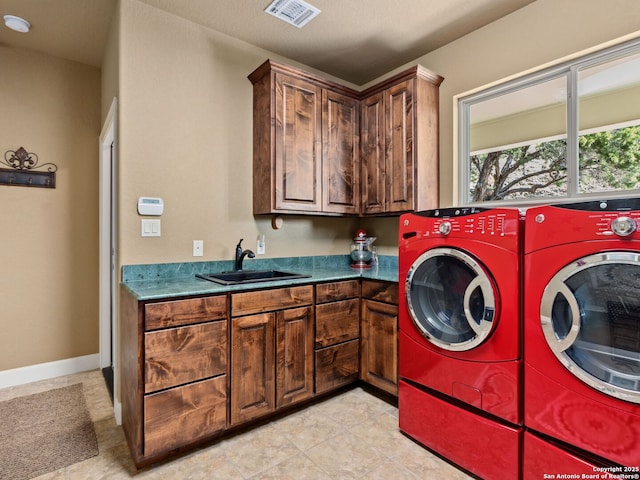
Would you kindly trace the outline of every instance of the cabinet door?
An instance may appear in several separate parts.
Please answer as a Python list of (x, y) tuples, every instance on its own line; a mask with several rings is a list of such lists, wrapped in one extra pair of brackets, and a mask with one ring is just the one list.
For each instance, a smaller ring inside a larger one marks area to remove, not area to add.
[(275, 204), (276, 210), (320, 211), (321, 207), (321, 89), (308, 82), (281, 74), (276, 74), (275, 113)]
[(231, 356), (231, 424), (237, 424), (273, 411), (275, 407), (275, 382), (274, 345), (275, 313), (266, 313), (233, 318), (231, 336), (232, 347)]
[(359, 117), (358, 102), (353, 98), (323, 88), (322, 95), (322, 190), (323, 205), (323, 212), (356, 214), (360, 211), (359, 178)]
[(277, 353), (276, 370), (277, 374), (276, 393), (276, 404), (278, 408), (295, 402), (309, 398), (313, 395), (313, 346), (314, 332), (313, 311), (312, 307), (302, 307), (276, 312), (277, 322)]
[(361, 343), (362, 347), (361, 358), (361, 378), (365, 381), (397, 396), (397, 327), (398, 321), (397, 306), (363, 299), (362, 304), (362, 316)]
[(361, 143), (362, 177), (361, 184), (363, 213), (367, 214), (384, 213), (385, 209), (385, 124), (384, 98), (383, 93), (379, 92), (364, 99), (361, 103)]
[(414, 129), (413, 80), (407, 80), (391, 87), (384, 92), (385, 98), (385, 112), (386, 142), (385, 146), (386, 184), (386, 212), (401, 212), (413, 209), (414, 167), (414, 152), (413, 145)]

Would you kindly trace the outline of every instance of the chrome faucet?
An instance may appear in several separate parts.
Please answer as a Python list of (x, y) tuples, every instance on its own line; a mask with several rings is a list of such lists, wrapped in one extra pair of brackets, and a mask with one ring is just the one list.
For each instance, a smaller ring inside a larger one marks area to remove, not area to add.
[(241, 244), (243, 240), (241, 238), (236, 247), (235, 262), (235, 271), (242, 270), (243, 266), (243, 261), (246, 255), (250, 258), (254, 258), (255, 256), (254, 252), (248, 249), (243, 250)]

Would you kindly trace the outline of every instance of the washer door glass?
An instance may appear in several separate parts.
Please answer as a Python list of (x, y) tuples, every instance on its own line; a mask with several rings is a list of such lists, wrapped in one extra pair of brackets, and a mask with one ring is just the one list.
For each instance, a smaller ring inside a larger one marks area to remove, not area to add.
[(607, 252), (581, 258), (559, 271), (546, 286), (541, 302), (541, 324), (546, 340), (554, 354), (569, 371), (584, 382), (608, 395), (635, 403), (640, 403), (640, 254), (631, 252)]
[(481, 344), (489, 335), (492, 330), (495, 312), (495, 289), (493, 283), (481, 265), (469, 255), (459, 250), (448, 248), (435, 248), (424, 253), (410, 267), (406, 281), (406, 295), (410, 317), (415, 325), (425, 338), (438, 347), (452, 351), (462, 351), (469, 350)]

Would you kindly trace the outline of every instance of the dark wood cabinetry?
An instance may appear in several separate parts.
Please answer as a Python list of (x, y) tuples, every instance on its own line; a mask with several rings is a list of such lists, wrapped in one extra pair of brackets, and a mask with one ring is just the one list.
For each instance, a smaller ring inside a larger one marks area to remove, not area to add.
[(124, 315), (121, 342), (122, 354), (122, 385), (123, 425), (132, 449), (135, 462), (139, 464), (223, 431), (227, 425), (227, 342), (228, 308), (227, 295), (151, 303), (136, 302), (124, 289), (121, 298)]
[(231, 423), (236, 424), (272, 412), (275, 408), (275, 345), (274, 341), (275, 313), (266, 313), (232, 318), (231, 337)]
[[(362, 138), (363, 213), (368, 214), (391, 213), (413, 210), (414, 153), (413, 148), (414, 124), (413, 80), (405, 80), (380, 92), (376, 92), (362, 101), (364, 105), (362, 123), (363, 127)], [(437, 176), (437, 162), (432, 172)]]
[(361, 379), (388, 392), (396, 393), (397, 284), (360, 278), (324, 283), (230, 293), (204, 297), (169, 300), (138, 301), (126, 288), (121, 288), (121, 390), (123, 426), (136, 466), (146, 465), (182, 449), (190, 448), (206, 440), (221, 436), (290, 405), (307, 400)]
[(359, 117), (357, 93), (351, 90), (315, 76), (272, 61), (267, 61), (249, 76), (254, 88), (254, 130), (253, 143), (254, 193), (253, 214), (283, 213), (352, 214), (359, 212), (359, 138), (358, 133)]
[(354, 97), (324, 88), (323, 92), (322, 113), (322, 150), (323, 154), (322, 171), (322, 211), (327, 213), (346, 214), (356, 214), (360, 212), (360, 173), (359, 150), (359, 113), (358, 102)]
[(370, 214), (394, 214), (406, 211), (437, 208), (439, 195), (438, 90), (443, 78), (419, 66), (413, 67), (360, 93), (312, 74), (268, 60), (249, 76), (254, 88), (254, 134), (253, 139), (254, 197), (253, 214), (284, 213), (301, 213), (319, 215)]
[(363, 280), (362, 285), (361, 344), (361, 356), (360, 375), (361, 379), (392, 394), (397, 395), (397, 339), (398, 317), (398, 289), (396, 283), (379, 282)]
[(437, 208), (439, 199), (439, 96), (439, 86), (444, 79), (417, 65), (380, 84), (365, 90), (361, 106), (362, 213), (367, 214), (385, 214)]
[(316, 285), (316, 321), (315, 350), (316, 368), (315, 385), (316, 393), (322, 393), (357, 380), (359, 371), (360, 303), (360, 282), (356, 280), (329, 283)]
[(276, 335), (276, 407), (278, 408), (310, 398), (313, 394), (314, 365), (313, 352), (314, 318), (312, 305), (299, 308), (294, 308), (277, 312)]
[(238, 293), (231, 295), (232, 309), (231, 346), (231, 399), (230, 404), (231, 424), (236, 425), (272, 412), (277, 408), (309, 398), (313, 395), (313, 334), (314, 330), (313, 301), (313, 285)]

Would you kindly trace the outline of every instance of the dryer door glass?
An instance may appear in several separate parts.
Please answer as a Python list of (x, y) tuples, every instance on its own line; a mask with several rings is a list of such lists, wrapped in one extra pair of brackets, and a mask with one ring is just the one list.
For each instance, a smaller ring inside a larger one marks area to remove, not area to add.
[(406, 293), (410, 316), (414, 324), (426, 339), (437, 346), (450, 351), (463, 351), (472, 349), (486, 340), (492, 330), (495, 313), (496, 296), (493, 282), (479, 263), (470, 256), (459, 250), (447, 248), (435, 248), (421, 255), (410, 268), (406, 280)]
[(640, 254), (631, 252), (607, 252), (581, 258), (559, 271), (546, 286), (541, 303), (541, 324), (546, 339), (554, 354), (572, 373), (583, 381), (606, 394), (635, 403), (640, 403)]

